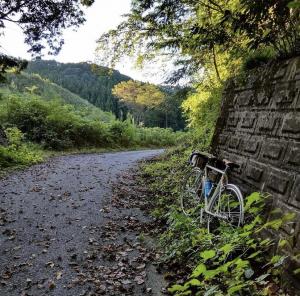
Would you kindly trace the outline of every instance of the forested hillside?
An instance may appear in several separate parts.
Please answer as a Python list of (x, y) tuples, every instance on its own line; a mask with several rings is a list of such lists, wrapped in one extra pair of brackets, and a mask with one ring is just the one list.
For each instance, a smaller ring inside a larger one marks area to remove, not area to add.
[(16, 74), (10, 73), (6, 75), (6, 79), (5, 83), (0, 84), (0, 94), (3, 98), (12, 97), (22, 97), (23, 99), (27, 99), (34, 96), (46, 101), (55, 100), (59, 101), (64, 104), (68, 104), (72, 105), (75, 109), (80, 110), (89, 110), (89, 113), (93, 113), (95, 117), (103, 121), (109, 122), (115, 119), (115, 117), (112, 113), (103, 111), (87, 101), (83, 99), (79, 96), (60, 86), (48, 80), (43, 78), (37, 74), (32, 74), (24, 73)]
[[(144, 86), (154, 87), (154, 85), (137, 82), (133, 83), (134, 89), (129, 90), (128, 95), (132, 101), (134, 97), (133, 93), (137, 92), (139, 85), (144, 93), (144, 102), (142, 105), (138, 104), (131, 105), (127, 103), (112, 90), (121, 83), (132, 82), (131, 78), (122, 74), (118, 71), (88, 63), (61, 63), (54, 61), (36, 60), (29, 63), (26, 72), (39, 75), (43, 78), (55, 83), (77, 95), (105, 111), (109, 111), (116, 115), (117, 119), (124, 120), (128, 117), (128, 113), (131, 113), (136, 122), (148, 127), (170, 127), (174, 130), (181, 130), (185, 128), (185, 120), (182, 115), (181, 105), (188, 93), (188, 89), (176, 87), (164, 86), (157, 86), (164, 97), (159, 104), (152, 106), (150, 102), (153, 101), (155, 94), (152, 92), (146, 92)], [(139, 114), (142, 120), (136, 119), (136, 114)]]
[(112, 111), (119, 119), (126, 111), (126, 107), (120, 105), (118, 100), (112, 93), (112, 88), (121, 81), (129, 81), (131, 78), (117, 71), (87, 63), (60, 63), (53, 60), (49, 61), (40, 60), (36, 60), (29, 63), (26, 71), (29, 73), (36, 73), (63, 87), (85, 99), (94, 105), (105, 111)]

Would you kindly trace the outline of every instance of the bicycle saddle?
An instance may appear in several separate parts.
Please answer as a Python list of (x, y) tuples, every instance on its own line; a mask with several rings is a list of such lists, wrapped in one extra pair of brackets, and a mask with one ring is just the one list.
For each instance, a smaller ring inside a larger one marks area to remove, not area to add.
[(192, 155), (196, 155), (201, 156), (205, 158), (212, 159), (216, 159), (218, 158), (213, 155), (205, 152), (194, 151), (193, 150)]
[(240, 166), (240, 165), (229, 160), (225, 159), (223, 159), (224, 164), (232, 169), (235, 168), (239, 168)]

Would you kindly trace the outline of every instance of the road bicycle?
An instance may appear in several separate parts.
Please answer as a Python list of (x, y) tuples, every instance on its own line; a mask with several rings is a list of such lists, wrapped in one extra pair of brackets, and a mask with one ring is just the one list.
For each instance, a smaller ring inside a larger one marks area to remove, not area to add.
[(242, 225), (244, 220), (244, 205), (242, 193), (236, 185), (228, 183), (228, 171), (239, 167), (239, 165), (225, 159), (221, 161), (211, 154), (200, 152), (194, 152), (190, 155), (189, 162), (192, 169), (183, 182), (183, 186), (181, 196), (181, 206), (183, 213), (187, 216), (191, 216), (199, 218), (201, 223), (206, 222), (208, 230), (210, 230), (213, 220), (218, 222), (221, 220), (235, 227), (238, 227)]

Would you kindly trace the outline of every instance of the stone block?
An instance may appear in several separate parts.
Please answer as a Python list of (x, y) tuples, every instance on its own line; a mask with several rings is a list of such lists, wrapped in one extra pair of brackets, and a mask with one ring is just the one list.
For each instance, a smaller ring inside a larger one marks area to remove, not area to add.
[(300, 66), (299, 59), (295, 59), (290, 61), (289, 66), (288, 68), (286, 77), (285, 77), (288, 81), (300, 79)]
[(285, 141), (273, 141), (268, 140), (264, 141), (262, 146), (259, 159), (261, 162), (268, 163), (272, 164), (279, 167), (284, 157), (284, 153), (286, 149), (286, 145)]
[(297, 81), (297, 85), (298, 84), (296, 88), (296, 100), (295, 98), (296, 102), (295, 105), (295, 109), (299, 111), (300, 109), (300, 81)]
[(238, 150), (239, 146), (241, 142), (241, 139), (239, 137), (235, 136), (233, 137), (231, 137), (229, 141), (228, 148), (231, 150)]
[(239, 116), (235, 115), (230, 115), (228, 118), (227, 122), (227, 126), (231, 128), (236, 128), (240, 119)]
[(271, 135), (275, 136), (278, 132), (279, 126), (281, 125), (282, 119), (280, 114), (269, 113), (259, 114), (258, 122), (256, 128), (256, 133), (258, 134), (267, 135)]
[(272, 95), (271, 97), (270, 91), (269, 93), (268, 93), (264, 91), (258, 93), (255, 99), (255, 105), (258, 107), (264, 107), (268, 106), (271, 100)]
[(283, 121), (281, 132), (281, 133), (283, 136), (295, 139), (300, 139), (300, 112), (293, 112), (285, 115)]
[(236, 105), (236, 103), (235, 103), (238, 96), (238, 94), (226, 94), (225, 98), (224, 96), (224, 102), (226, 99), (229, 108), (231, 108), (231, 109), (235, 107)]
[(296, 106), (295, 105), (297, 98), (297, 89), (295, 89), (295, 83), (287, 82), (286, 82), (276, 86), (274, 93), (274, 99), (272, 100), (273, 104), (273, 108), (277, 109), (279, 108), (292, 109)]
[(246, 91), (242, 92), (237, 96), (236, 101), (236, 105), (239, 107), (245, 107), (253, 105), (254, 101), (254, 95), (251, 89)]
[(278, 79), (282, 79), (283, 81), (285, 74), (286, 76), (288, 65), (288, 63), (284, 63), (286, 62), (282, 63), (281, 64), (277, 69), (277, 70), (273, 76), (273, 79), (278, 80)]
[(228, 137), (230, 136), (226, 135), (220, 135), (219, 140), (219, 145), (223, 147), (226, 146)]
[(255, 114), (250, 113), (246, 113), (242, 119), (241, 124), (241, 128), (244, 129), (253, 129), (255, 125), (256, 119), (256, 118)]
[(300, 208), (300, 175), (298, 174), (295, 179), (292, 190), (291, 195), (289, 201), (290, 204), (292, 204), (297, 207)]
[(269, 169), (268, 177), (266, 181), (265, 191), (276, 197), (281, 199), (287, 201), (292, 185), (293, 179), (293, 175), (285, 171), (279, 170), (280, 169), (271, 168), (273, 169)]
[(258, 151), (260, 146), (260, 140), (259, 142), (258, 138), (251, 138), (251, 137), (247, 139), (243, 139), (243, 152), (254, 155), (257, 154)]
[(292, 142), (287, 142), (287, 146), (288, 146), (283, 163), (283, 167), (287, 167), (289, 169), (294, 170), (300, 172), (300, 143)]
[(259, 190), (263, 189), (264, 185), (264, 181), (266, 177), (268, 168), (267, 166), (257, 162), (253, 161), (249, 161), (246, 166), (245, 173), (244, 171), (244, 176), (245, 182), (252, 184), (257, 190)]

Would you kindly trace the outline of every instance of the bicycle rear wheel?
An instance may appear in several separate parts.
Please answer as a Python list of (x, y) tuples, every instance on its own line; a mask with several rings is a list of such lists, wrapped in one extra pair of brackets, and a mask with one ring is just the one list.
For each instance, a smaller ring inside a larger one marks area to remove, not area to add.
[[(212, 218), (208, 221), (208, 229), (211, 229), (211, 224), (213, 220), (217, 221), (221, 219), (234, 227), (238, 227), (242, 225), (244, 221), (244, 206), (243, 197), (241, 192), (237, 186), (232, 184), (227, 184), (220, 194), (215, 195), (208, 205), (208, 211), (212, 214)], [(213, 218), (214, 216), (216, 219)]]
[(202, 181), (203, 171), (199, 168), (196, 167), (188, 174), (183, 183), (181, 195), (181, 208), (184, 214), (188, 216), (191, 216), (194, 212), (196, 208), (200, 204), (201, 200), (202, 192)]

